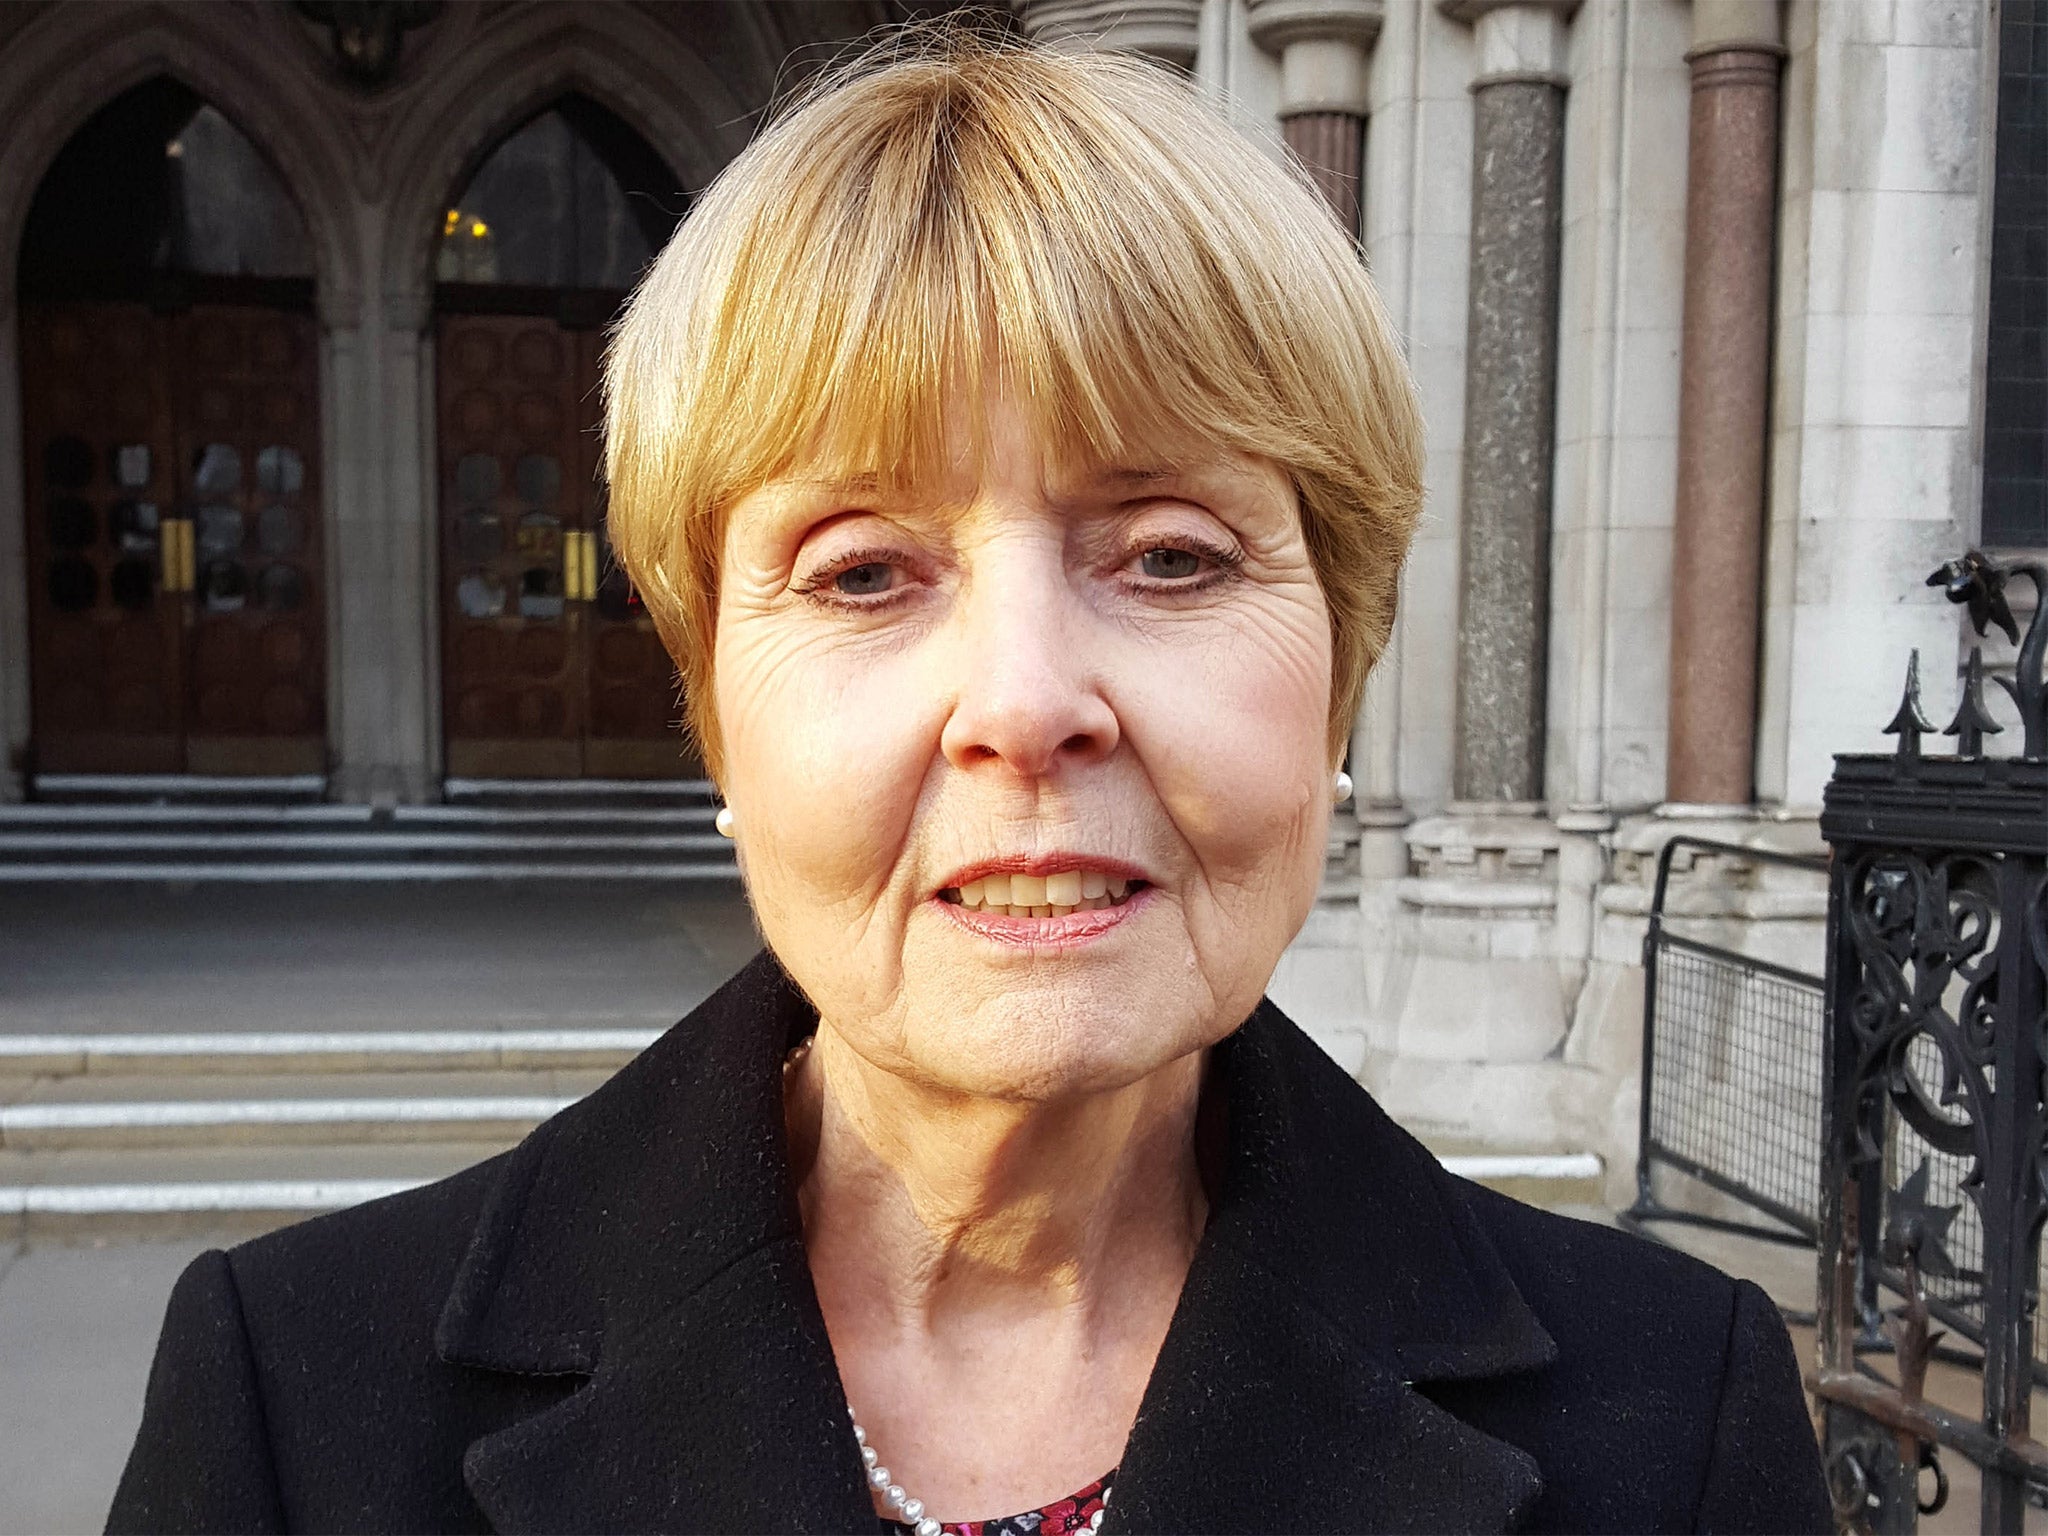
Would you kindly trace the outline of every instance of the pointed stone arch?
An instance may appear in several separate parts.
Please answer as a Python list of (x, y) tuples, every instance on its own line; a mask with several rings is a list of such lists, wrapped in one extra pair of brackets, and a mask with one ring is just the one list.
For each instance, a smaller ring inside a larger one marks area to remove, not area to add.
[(393, 325), (424, 329), (431, 307), (431, 269), (443, 208), (492, 149), (519, 124), (567, 93), (580, 93), (610, 111), (642, 137), (686, 187), (700, 190), (746, 141), (754, 108), (676, 35), (622, 6), (589, 6), (572, 13), (531, 13), (479, 36), (432, 102), (398, 128), (390, 157), (392, 193), (380, 256), (387, 312)]
[(0, 307), (12, 310), (21, 241), (30, 202), (59, 153), (91, 116), (130, 87), (166, 75), (193, 89), (232, 121), (272, 164), (304, 219), (313, 250), (316, 293), (324, 316), (353, 318), (363, 287), (352, 178), (333, 148), (340, 135), (321, 131), (314, 91), (294, 91), (281, 58), (292, 56), (272, 27), (229, 6), (162, 7), (143, 12), (59, 7), (29, 26), (0, 57), (0, 100), (28, 103), (9, 115), (9, 132), (0, 142)]

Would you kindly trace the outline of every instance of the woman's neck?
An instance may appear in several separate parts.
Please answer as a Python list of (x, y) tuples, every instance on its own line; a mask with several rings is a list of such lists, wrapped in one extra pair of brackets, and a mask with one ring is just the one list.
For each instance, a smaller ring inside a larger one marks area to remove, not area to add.
[(844, 1388), (891, 1475), (944, 1522), (986, 1518), (1040, 1507), (1080, 1488), (1118, 1464), (1185, 1281), (1210, 1205), (1197, 1162), (1196, 1137), (1205, 1058), (1193, 1055), (1127, 1087), (1069, 1104), (1023, 1104), (936, 1093), (873, 1068), (823, 1025), (812, 1048), (786, 1073), (785, 1104), (810, 1269)]
[(944, 1093), (875, 1068), (823, 1024), (811, 1048), (788, 1069), (785, 1102), (807, 1246), (820, 1288), (872, 1318), (881, 1310), (897, 1332), (945, 1332), (949, 1323), (1012, 1307), (1070, 1311), (1070, 1323), (1122, 1300), (1129, 1284), (1153, 1290), (1169, 1276), (1176, 1294), (1206, 1220), (1208, 1204), (1195, 1158), (1195, 1121), (1204, 1057), (1193, 1054), (1123, 1088), (1060, 1104), (1032, 1103)]

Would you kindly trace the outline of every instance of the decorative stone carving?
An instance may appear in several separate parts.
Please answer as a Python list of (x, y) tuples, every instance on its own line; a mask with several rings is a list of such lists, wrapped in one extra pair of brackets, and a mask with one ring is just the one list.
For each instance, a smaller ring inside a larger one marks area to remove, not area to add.
[(1247, 26), (1251, 39), (1270, 52), (1281, 55), (1292, 43), (1342, 41), (1362, 50), (1369, 50), (1377, 38), (1384, 22), (1385, 0), (1247, 0)]
[(1346, 230), (1356, 235), (1362, 209), (1363, 133), (1369, 105), (1370, 50), (1383, 21), (1383, 0), (1251, 0), (1246, 17), (1253, 41), (1282, 60), (1281, 116), (1286, 144), (1310, 174)]
[(1140, 54), (1183, 70), (1192, 70), (1197, 54), (1201, 0), (1012, 0), (1025, 36), (1059, 46)]
[(327, 28), (332, 61), (343, 79), (359, 89), (378, 90), (390, 83), (398, 69), (406, 32), (431, 22), (442, 10), (441, 0), (296, 0), (296, 9), (308, 19)]

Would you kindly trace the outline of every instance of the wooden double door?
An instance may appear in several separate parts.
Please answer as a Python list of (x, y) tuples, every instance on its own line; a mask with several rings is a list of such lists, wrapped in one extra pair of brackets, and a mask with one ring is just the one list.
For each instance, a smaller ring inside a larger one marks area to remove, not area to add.
[(678, 676), (635, 592), (609, 555), (600, 475), (599, 333), (535, 315), (446, 314), (438, 322), (443, 715), (447, 772), (454, 777), (697, 778), (702, 767), (685, 749)]
[(26, 304), (22, 330), (33, 751), (38, 773), (318, 774), (326, 770), (326, 709), (317, 340), (311, 314), (257, 305), (206, 304), (164, 314), (140, 303), (63, 301)]

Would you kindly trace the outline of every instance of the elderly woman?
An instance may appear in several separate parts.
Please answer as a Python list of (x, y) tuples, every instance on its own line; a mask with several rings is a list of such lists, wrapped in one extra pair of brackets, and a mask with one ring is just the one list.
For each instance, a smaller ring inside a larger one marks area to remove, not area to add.
[(948, 36), (843, 71), (765, 133), (705, 196), (640, 288), (610, 354), (608, 459), (615, 543), (674, 656), (768, 950), (613, 1080), (503, 1156), (439, 1184), (199, 1258), (176, 1287), (113, 1529), (919, 1532), (1824, 1529), (1828, 1513), (1786, 1330), (1759, 1290), (1631, 1237), (1542, 1214), (1449, 1176), (1261, 994), (1316, 897), (1343, 742), (1392, 618), (1397, 573), (1420, 501), (1420, 424), (1399, 349), (1351, 242), (1305, 185), (1150, 66)]

